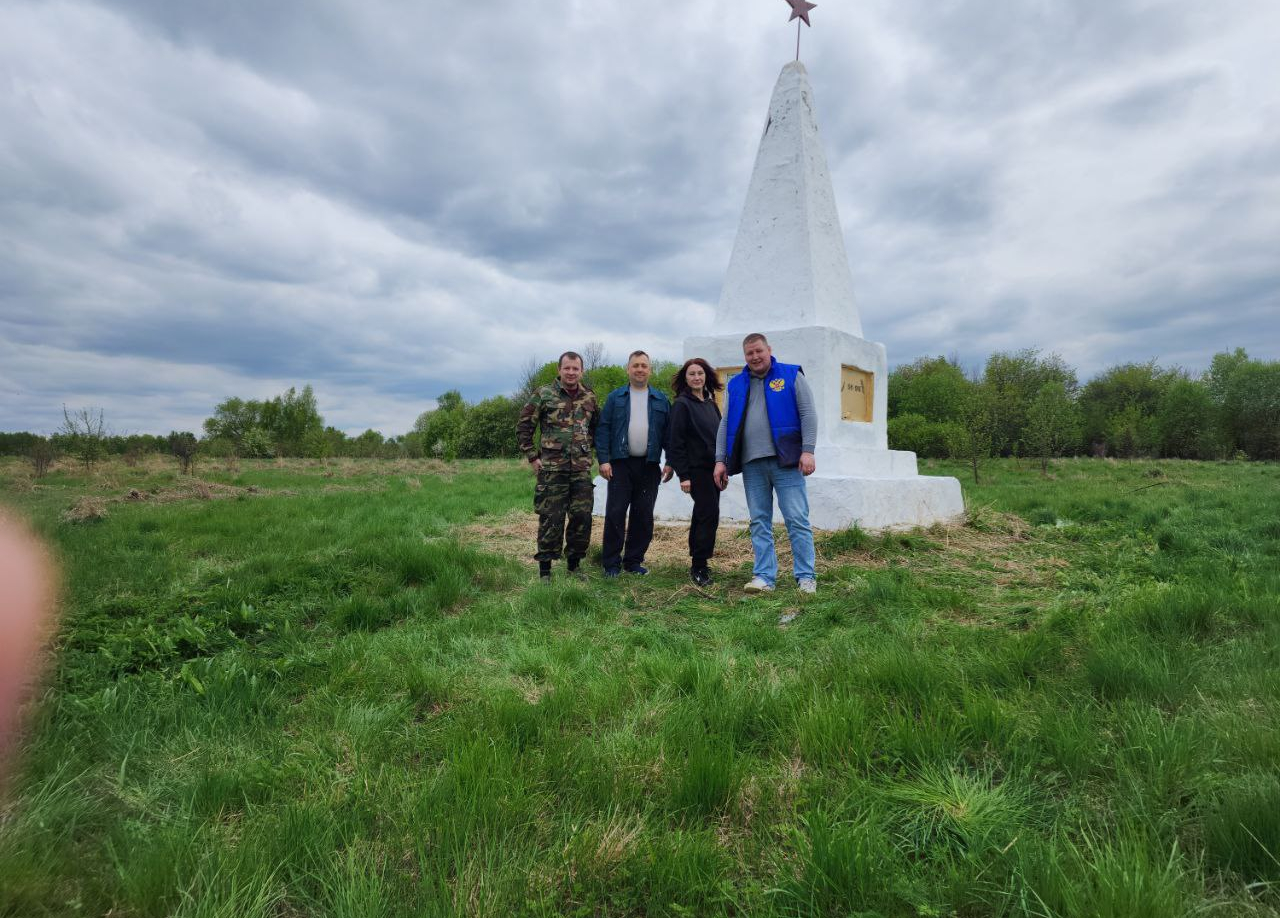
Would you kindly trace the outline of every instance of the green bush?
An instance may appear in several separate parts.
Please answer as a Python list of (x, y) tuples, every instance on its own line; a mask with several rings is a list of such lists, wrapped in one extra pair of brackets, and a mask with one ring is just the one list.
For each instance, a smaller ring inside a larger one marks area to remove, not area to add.
[(447, 408), (439, 408), (430, 412), (424, 412), (415, 424), (414, 435), (419, 437), (426, 455), (438, 458), (453, 459), (457, 457), (458, 439), (465, 420), (465, 406)]
[(214, 458), (225, 459), (236, 455), (236, 443), (228, 437), (212, 437), (201, 441), (200, 446), (201, 454)]
[(21, 456), (28, 455), (30, 449), (38, 442), (47, 439), (36, 434), (27, 432), (14, 432), (10, 433), (0, 432), (0, 455), (15, 456)]
[(901, 415), (915, 414), (932, 421), (958, 420), (962, 414), (969, 383), (959, 366), (944, 357), (930, 358), (924, 357), (911, 364), (896, 367), (889, 376), (888, 411), (890, 418)]
[(1171, 383), (1181, 375), (1174, 371), (1162, 370), (1152, 361), (1147, 363), (1118, 365), (1108, 369), (1088, 383), (1081, 392), (1079, 402), (1083, 418), (1083, 434), (1086, 445), (1102, 444), (1108, 454), (1124, 457), (1153, 454), (1158, 447), (1158, 435), (1154, 419), (1161, 399)]
[(891, 449), (911, 451), (924, 458), (946, 458), (950, 455), (948, 444), (958, 435), (956, 423), (951, 421), (932, 421), (918, 414), (905, 414), (897, 417), (891, 417), (888, 422), (888, 441)]
[(275, 446), (269, 433), (261, 427), (252, 427), (245, 431), (240, 440), (239, 447), (239, 455), (248, 458), (267, 458), (273, 456), (275, 452)]
[(587, 386), (593, 390), (601, 404), (610, 392), (619, 387), (627, 384), (628, 380), (625, 369), (620, 366), (607, 365), (599, 367), (585, 374), (584, 378)]
[(1025, 349), (1011, 353), (996, 352), (989, 358), (984, 369), (983, 382), (991, 394), (994, 415), (993, 446), (997, 455), (1012, 455), (1018, 444), (1027, 441), (1032, 423), (1031, 411), (1036, 402), (1040, 400), (1046, 387), (1050, 387), (1068, 403), (1073, 404), (1078, 387), (1076, 373), (1057, 355), (1041, 357), (1037, 349)]
[(466, 409), (463, 420), (457, 435), (457, 453), (460, 458), (490, 458), (515, 457), (519, 455), (515, 429), (521, 406), (511, 399), (504, 396), (495, 396)]
[(1254, 460), (1280, 460), (1280, 361), (1269, 362), (1251, 361), (1236, 370), (1227, 383), (1222, 406), (1222, 424), (1234, 441), (1235, 446)]
[(1079, 410), (1066, 386), (1061, 381), (1051, 381), (1045, 383), (1027, 409), (1025, 428), (1019, 433), (1025, 452), (1041, 460), (1042, 471), (1047, 471), (1048, 461), (1072, 451), (1078, 444), (1080, 436), (1080, 421)]
[[(207, 438), (228, 438), (239, 444), (240, 454), (249, 457), (274, 455), (278, 449), (281, 455), (296, 456), (303, 455), (308, 436), (323, 430), (323, 420), (318, 411), (317, 401), (310, 385), (306, 385), (300, 393), (293, 386), (281, 395), (265, 401), (247, 400), (232, 396), (215, 406), (213, 415), (203, 423)], [(255, 439), (246, 446), (244, 440), (256, 430), (260, 431), (272, 446), (263, 452), (263, 440)]]
[(1215, 407), (1208, 386), (1203, 383), (1184, 378), (1174, 380), (1162, 395), (1157, 406), (1154, 424), (1160, 455), (1167, 457), (1190, 459), (1210, 459), (1222, 452), (1216, 433)]

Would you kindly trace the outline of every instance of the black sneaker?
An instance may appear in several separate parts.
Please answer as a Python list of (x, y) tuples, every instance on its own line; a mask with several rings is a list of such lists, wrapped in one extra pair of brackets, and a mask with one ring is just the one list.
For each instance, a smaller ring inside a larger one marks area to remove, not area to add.
[(634, 566), (625, 568), (625, 573), (640, 576), (644, 576), (649, 573), (648, 569), (641, 565)]
[(551, 561), (539, 561), (539, 578), (544, 583), (550, 583), (552, 579), (551, 568)]
[(697, 586), (701, 588), (709, 587), (713, 582), (711, 574), (708, 568), (695, 568), (691, 570), (690, 574), (692, 582)]
[(605, 567), (603, 573), (606, 578), (616, 578), (620, 576), (621, 570), (616, 567)]

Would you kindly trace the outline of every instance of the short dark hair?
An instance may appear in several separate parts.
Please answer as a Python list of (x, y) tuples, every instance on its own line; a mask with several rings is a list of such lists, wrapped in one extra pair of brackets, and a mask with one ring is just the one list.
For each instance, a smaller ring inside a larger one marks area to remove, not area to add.
[(688, 369), (693, 365), (701, 366), (706, 374), (706, 381), (704, 387), (706, 391), (717, 392), (724, 388), (716, 371), (704, 358), (697, 357), (687, 360), (673, 378), (672, 384), (674, 392), (677, 396), (683, 392), (690, 389), (686, 378)]
[(768, 341), (764, 334), (760, 333), (750, 333), (743, 339), (742, 346), (744, 350), (747, 345), (756, 341), (762, 342), (768, 347)]
[(557, 361), (557, 368), (561, 365), (566, 358), (577, 360), (581, 366), (585, 366), (582, 356), (576, 352), (570, 351), (566, 351), (560, 355)]
[(628, 366), (632, 360), (637, 356), (644, 356), (647, 358), (651, 359), (649, 354), (642, 350), (635, 350), (629, 354), (627, 360)]

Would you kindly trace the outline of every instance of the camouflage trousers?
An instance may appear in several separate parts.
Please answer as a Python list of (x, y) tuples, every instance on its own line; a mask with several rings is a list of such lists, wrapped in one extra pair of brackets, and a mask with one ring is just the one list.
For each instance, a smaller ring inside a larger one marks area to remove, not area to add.
[(538, 473), (534, 496), (534, 508), (539, 517), (537, 552), (535, 558), (539, 561), (551, 561), (560, 558), (562, 543), (569, 558), (583, 558), (588, 551), (592, 521), (594, 485), (589, 471), (565, 472), (544, 470)]

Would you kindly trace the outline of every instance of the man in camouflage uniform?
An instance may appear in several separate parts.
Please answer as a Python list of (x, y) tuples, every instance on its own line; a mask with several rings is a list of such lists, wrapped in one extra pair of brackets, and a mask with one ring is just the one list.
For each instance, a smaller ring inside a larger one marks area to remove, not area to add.
[[(588, 549), (592, 522), (593, 492), (591, 451), (599, 416), (599, 409), (594, 392), (582, 384), (583, 363), (581, 355), (567, 351), (558, 362), (559, 374), (555, 382), (537, 390), (522, 408), (517, 426), (518, 445), (537, 475), (533, 507), (539, 516), (537, 554), (541, 579), (550, 581), (552, 562), (560, 557), (563, 542), (569, 573), (576, 573)], [(534, 427), (541, 427), (541, 449), (534, 447)]]

